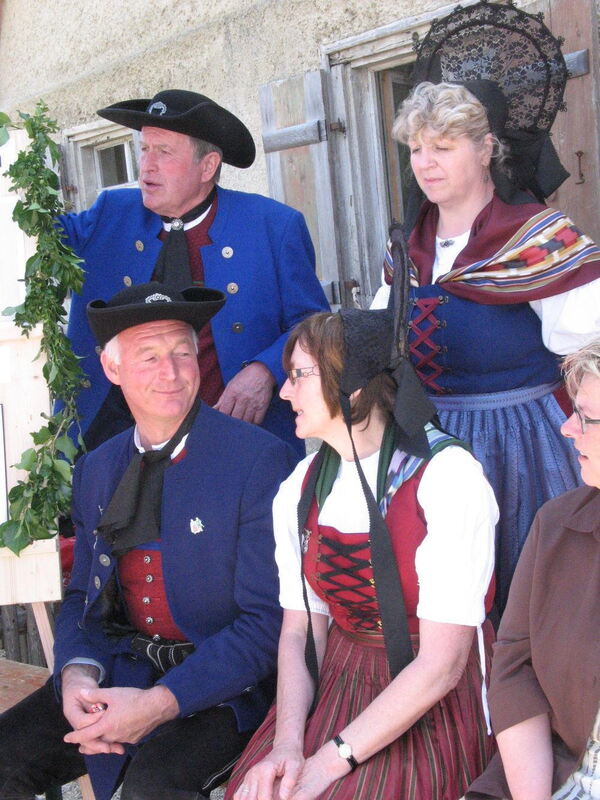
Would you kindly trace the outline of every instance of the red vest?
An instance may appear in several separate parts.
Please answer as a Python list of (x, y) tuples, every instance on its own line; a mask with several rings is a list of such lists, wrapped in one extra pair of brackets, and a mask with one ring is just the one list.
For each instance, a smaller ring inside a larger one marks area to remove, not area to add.
[[(304, 571), (309, 583), (318, 596), (327, 602), (335, 622), (345, 630), (355, 631), (359, 630), (382, 631), (374, 582), (368, 533), (343, 534), (332, 527), (318, 524), (318, 507), (314, 499), (307, 520), (306, 530), (310, 531), (304, 558)], [(410, 634), (419, 634), (419, 621), (416, 614), (419, 597), (419, 589), (415, 561), (415, 552), (427, 534), (424, 513), (416, 497), (425, 463), (414, 476), (400, 486), (393, 498), (385, 519), (399, 570)], [(495, 586), (493, 577), (485, 599), (486, 614), (492, 608)], [(332, 547), (331, 541), (339, 543), (341, 547)]]

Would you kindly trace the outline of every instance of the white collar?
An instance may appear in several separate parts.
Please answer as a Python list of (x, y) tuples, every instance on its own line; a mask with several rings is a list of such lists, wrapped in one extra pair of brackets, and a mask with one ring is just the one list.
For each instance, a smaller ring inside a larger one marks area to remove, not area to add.
[[(207, 210), (190, 222), (184, 223), (183, 230), (186, 231), (196, 226), (206, 218), (212, 207), (212, 203)], [(171, 228), (171, 223), (162, 221), (164, 231), (170, 232)]]
[[(171, 454), (171, 459), (177, 457), (181, 452), (185, 446), (189, 433), (184, 435)], [(147, 451), (142, 445), (137, 424), (134, 429), (134, 444), (139, 453), (143, 453)], [(151, 450), (161, 450), (166, 445), (169, 440), (167, 440), (159, 444), (152, 445)]]

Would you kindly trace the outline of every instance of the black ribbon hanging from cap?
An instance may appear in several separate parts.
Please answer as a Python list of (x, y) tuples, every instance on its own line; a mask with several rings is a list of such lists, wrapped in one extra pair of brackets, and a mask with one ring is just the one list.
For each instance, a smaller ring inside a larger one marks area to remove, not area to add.
[(185, 234), (184, 225), (196, 219), (209, 209), (213, 202), (216, 194), (216, 185), (204, 201), (180, 217), (176, 218), (161, 216), (163, 222), (170, 223), (171, 227), (160, 251), (153, 272), (153, 279), (179, 290), (192, 286), (193, 282), (191, 272), (188, 248)]
[(170, 464), (171, 455), (184, 436), (189, 433), (201, 403), (198, 395), (190, 410), (173, 436), (160, 450), (149, 450), (142, 453), (136, 452), (128, 466), (97, 526), (99, 534), (111, 545), (113, 553), (118, 556), (143, 543), (160, 539), (161, 508), (164, 472)]
[(375, 498), (368, 484), (361, 466), (351, 433), (351, 415), (350, 398), (346, 395), (341, 395), (342, 411), (350, 436), (354, 458), (368, 510), (372, 566), (389, 668), (392, 679), (402, 671), (412, 660), (414, 656), (412, 648), (404, 598), (395, 556), (388, 530)]
[(393, 220), (390, 230), (391, 252), (394, 269), (392, 284), (388, 305), (389, 312), (393, 314), (393, 333), (391, 341), (390, 366), (397, 385), (394, 413), (395, 421), (398, 427), (398, 444), (406, 452), (422, 457), (429, 457), (430, 449), (425, 431), (425, 424), (436, 417), (436, 408), (425, 392), (410, 361), (408, 337), (410, 276), (407, 244), (401, 225)]
[(395, 309), (368, 311), (352, 309), (339, 311), (343, 322), (344, 340), (343, 368), (340, 383), (340, 402), (343, 415), (350, 437), (354, 459), (368, 509), (373, 571), (387, 656), (392, 677), (398, 674), (413, 658), (403, 593), (390, 535), (376, 500), (367, 482), (359, 460), (352, 435), (351, 395), (383, 371), (389, 370), (397, 383), (394, 417), (397, 444), (407, 452), (423, 457), (431, 455), (424, 427), (435, 415), (435, 408), (421, 386), (408, 359), (408, 348), (404, 332), (408, 302), (407, 285), (403, 279), (407, 270), (394, 254), (397, 275), (395, 296), (397, 304)]

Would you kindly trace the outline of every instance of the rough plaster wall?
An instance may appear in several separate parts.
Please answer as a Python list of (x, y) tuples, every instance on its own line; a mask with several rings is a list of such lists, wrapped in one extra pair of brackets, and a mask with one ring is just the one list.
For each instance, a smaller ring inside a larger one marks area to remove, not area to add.
[[(270, 81), (320, 67), (320, 46), (444, 4), (443, 0), (418, 3), (414, 0), (235, 0), (129, 0), (125, 3), (115, 0), (0, 0), (0, 109), (12, 113), (15, 109), (30, 110), (39, 97), (43, 97), (63, 129), (94, 120), (96, 108), (130, 97), (148, 97), (163, 88), (186, 88), (204, 92), (239, 115), (250, 128), (260, 148), (261, 126), (257, 87)], [(263, 158), (248, 171), (224, 168), (223, 185), (264, 192), (268, 191)]]

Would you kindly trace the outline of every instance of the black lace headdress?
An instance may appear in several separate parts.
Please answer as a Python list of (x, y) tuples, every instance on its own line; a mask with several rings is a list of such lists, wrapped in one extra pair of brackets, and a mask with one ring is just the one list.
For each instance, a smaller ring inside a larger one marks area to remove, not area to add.
[(415, 85), (423, 81), (461, 83), (480, 100), (486, 109), (492, 132), (510, 148), (509, 165), (510, 175), (492, 165), (492, 178), (502, 199), (510, 203), (530, 202), (532, 193), (541, 203), (569, 176), (561, 164), (548, 134), (558, 111), (564, 109), (563, 98), (568, 72), (561, 50), (562, 39), (556, 38), (545, 25), (541, 14), (531, 15), (510, 4), (504, 5), (483, 1), (467, 7), (458, 6), (450, 15), (433, 22), (427, 35), (417, 46), (417, 57), (412, 78)]
[(508, 106), (507, 129), (533, 129), (549, 131), (559, 110), (563, 107), (563, 98), (568, 72), (561, 50), (562, 40), (555, 37), (545, 25), (541, 14), (531, 15), (511, 5), (502, 5), (485, 1), (470, 6), (458, 7), (447, 17), (434, 21), (418, 49), (418, 57), (414, 71), (415, 83), (427, 80), (463, 83), (483, 79), (492, 80), (500, 86)]

